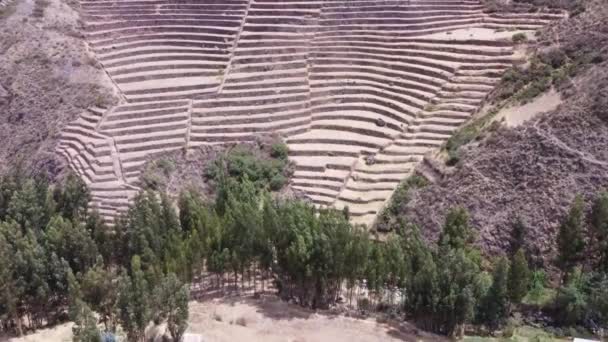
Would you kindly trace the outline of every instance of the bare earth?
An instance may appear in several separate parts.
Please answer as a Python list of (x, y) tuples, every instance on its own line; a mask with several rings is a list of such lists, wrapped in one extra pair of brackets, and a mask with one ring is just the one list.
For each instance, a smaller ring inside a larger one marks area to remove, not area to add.
[[(190, 325), (186, 333), (200, 334), (204, 342), (234, 342), (238, 341), (255, 342), (306, 342), (310, 341), (321, 342), (416, 341), (448, 341), (444, 338), (419, 331), (409, 323), (393, 321), (382, 323), (373, 318), (361, 319), (347, 317), (343, 315), (313, 312), (282, 301), (273, 296), (260, 299), (246, 298), (225, 298), (199, 302), (194, 301), (190, 303)], [(49, 329), (45, 329), (22, 338), (14, 338), (7, 340), (13, 342), (71, 341), (72, 335), (71, 330), (72, 322)]]
[(500, 111), (496, 117), (497, 121), (504, 119), (507, 126), (510, 127), (516, 127), (544, 112), (550, 112), (556, 109), (562, 102), (560, 94), (552, 88), (551, 90), (536, 98), (532, 101), (522, 105), (517, 105), (506, 108)]
[[(187, 332), (201, 334), (204, 341), (216, 342), (225, 341), (303, 342), (308, 341), (346, 342), (369, 341), (440, 341), (444, 339), (427, 334), (418, 336), (416, 328), (406, 323), (379, 323), (374, 319), (359, 319), (336, 315), (311, 312), (272, 297), (258, 300), (250, 299), (240, 299), (236, 300), (224, 299), (202, 303), (194, 302), (190, 305), (191, 325)], [(243, 318), (245, 326), (237, 324), (237, 320), (243, 325)]]
[[(65, 342), (72, 341), (72, 330), (73, 323), (69, 322), (71, 323), (62, 324), (52, 328), (38, 330), (35, 334), (27, 335), (21, 338), (13, 338), (7, 340), (13, 342), (41, 342), (45, 341), (54, 342)], [(0, 342), (5, 340), (1, 337), (0, 337)]]

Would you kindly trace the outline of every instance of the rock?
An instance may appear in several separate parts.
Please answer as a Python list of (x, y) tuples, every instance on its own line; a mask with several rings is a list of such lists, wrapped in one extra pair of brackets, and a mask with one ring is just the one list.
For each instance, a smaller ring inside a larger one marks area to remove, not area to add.
[(371, 155), (366, 157), (365, 156), (365, 161), (366, 165), (373, 165), (377, 162), (375, 160), (375, 156)]
[(386, 122), (381, 118), (377, 118), (375, 121), (376, 126), (381, 127), (382, 127), (386, 126)]

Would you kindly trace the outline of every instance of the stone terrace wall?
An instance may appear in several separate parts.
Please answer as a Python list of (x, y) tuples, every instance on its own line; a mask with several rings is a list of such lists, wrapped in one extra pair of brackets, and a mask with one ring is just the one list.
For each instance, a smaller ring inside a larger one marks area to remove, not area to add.
[(402, 178), (407, 177), (424, 154), (442, 144), (456, 128), (475, 112), (506, 69), (516, 62), (508, 30), (532, 31), (563, 15), (553, 13), (489, 14), (478, 0), (290, 0), (186, 0), (89, 0), (81, 2), (87, 41), (123, 95), (123, 104), (109, 109), (92, 108), (65, 129), (59, 150), (93, 190), (93, 203), (109, 221), (128, 207), (129, 200), (137, 193), (142, 164), (159, 153), (208, 145), (252, 141), (260, 134), (279, 133), (288, 141), (291, 159), (297, 164), (292, 185), (319, 206), (349, 207), (354, 222), (371, 223)]

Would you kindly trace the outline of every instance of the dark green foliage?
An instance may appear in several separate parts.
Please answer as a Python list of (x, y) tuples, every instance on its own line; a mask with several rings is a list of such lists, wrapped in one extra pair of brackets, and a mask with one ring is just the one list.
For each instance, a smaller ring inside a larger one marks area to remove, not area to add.
[(583, 199), (577, 195), (567, 216), (563, 220), (559, 228), (557, 239), (558, 249), (558, 264), (561, 270), (566, 273), (570, 271), (580, 260), (582, 252), (584, 248), (583, 234), (584, 214)]
[(608, 192), (603, 191), (598, 196), (593, 205), (590, 215), (590, 226), (593, 240), (592, 245), (597, 248), (599, 256), (599, 268), (605, 272), (608, 272)]
[(188, 311), (188, 304), (189, 294), (187, 286), (180, 281), (172, 272), (158, 284), (153, 293), (153, 305), (156, 317), (155, 321), (167, 320), (167, 326), (173, 341), (181, 341), (181, 338), (187, 327)]
[[(0, 320), (15, 333), (54, 321), (53, 314), (69, 306), (71, 319), (75, 322), (75, 339), (82, 341), (96, 341), (100, 334), (99, 328), (111, 334), (119, 327), (127, 333), (130, 341), (142, 341), (144, 328), (151, 323), (166, 323), (174, 340), (178, 340), (187, 325), (188, 283), (204, 271), (212, 273), (219, 291), (238, 291), (249, 286), (265, 292), (265, 281), (272, 277), (281, 297), (311, 308), (328, 308), (344, 295), (350, 303), (361, 303), (363, 310), (401, 310), (424, 329), (460, 338), (468, 324), (483, 324), (493, 331), (504, 324), (510, 302), (519, 303), (529, 287), (530, 278), (534, 280), (529, 296), (546, 285), (540, 271), (531, 277), (523, 248), (527, 229), (518, 219), (514, 225), (511, 244), (512, 266), (504, 259), (496, 265), (492, 276), (483, 271), (481, 252), (473, 244), (475, 239), (466, 209), (456, 207), (448, 212), (437, 247), (428, 247), (416, 227), (397, 216), (392, 223), (395, 232), (383, 237), (382, 242), (373, 240), (366, 229), (348, 223), (348, 211), (320, 210), (300, 201), (278, 201), (246, 175), (238, 180), (221, 172), (217, 186), (219, 190), (214, 206), (207, 204), (194, 192), (182, 193), (179, 199), (179, 216), (166, 195), (149, 192), (140, 194), (129, 211), (110, 229), (94, 214), (84, 215), (80, 196), (63, 195), (74, 191), (43, 189), (45, 183), (26, 180), (5, 182), (0, 193), (11, 193), (0, 228)], [(565, 312), (563, 324), (579, 324), (587, 322), (606, 326), (608, 301), (606, 274), (581, 274), (576, 270), (561, 289), (552, 307), (558, 315)], [(561, 228), (560, 246), (580, 239), (584, 220), (581, 199), (577, 200)], [(604, 194), (599, 196), (590, 216), (591, 225), (598, 234), (604, 231)], [(406, 180), (394, 196), (397, 203), (407, 202), (410, 189), (425, 184), (416, 177)], [(22, 215), (32, 211), (23, 201), (31, 197), (31, 205), (44, 211), (32, 221)], [(32, 316), (24, 330), (17, 317)], [(568, 257), (568, 265), (576, 265), (578, 259)], [(386, 212), (399, 213), (391, 203)], [(367, 290), (365, 299), (359, 293), (364, 286)], [(225, 281), (233, 285), (226, 290)], [(603, 245), (594, 241), (598, 249)]]
[(119, 286), (119, 295), (117, 303), (118, 313), (118, 320), (126, 333), (129, 341), (142, 341), (144, 336), (144, 332), (151, 319), (152, 315), (150, 304), (150, 287), (141, 268), (141, 262), (138, 256), (134, 256), (131, 263), (131, 275), (126, 275), (122, 277)]
[(525, 42), (527, 39), (526, 35), (523, 33), (517, 33), (512, 36), (512, 41), (517, 44), (519, 44)]
[(512, 225), (510, 246), (509, 251), (511, 256), (516, 255), (514, 254), (520, 250), (525, 250), (525, 242), (527, 238), (528, 228), (520, 217), (517, 217), (515, 221), (514, 221)]
[(102, 342), (101, 335), (97, 325), (97, 321), (91, 309), (88, 307), (86, 303), (81, 300), (77, 300), (75, 305), (74, 322), (75, 323), (72, 329), (73, 335), (72, 341), (77, 342)]
[(271, 153), (272, 158), (265, 158), (258, 156), (252, 148), (245, 145), (238, 145), (233, 148), (211, 164), (206, 171), (206, 176), (218, 183), (222, 183), (222, 177), (230, 177), (241, 183), (246, 178), (255, 184), (256, 188), (262, 189), (270, 187), (274, 190), (280, 189), (285, 183), (285, 169), (288, 163), (286, 156), (286, 146), (281, 143), (272, 144)]
[(287, 182), (287, 178), (281, 174), (277, 174), (272, 177), (272, 178), (269, 183), (269, 189), (273, 191), (277, 191), (284, 187), (284, 186)]
[(412, 236), (406, 241), (405, 248), (410, 262), (406, 264), (406, 270), (410, 275), (406, 284), (409, 295), (406, 301), (406, 309), (423, 328), (456, 337), (461, 337), (464, 331), (464, 326), (473, 321), (483, 290), (482, 273), (473, 252), (475, 248), (471, 245), (472, 237), (468, 225), (468, 215), (464, 209), (454, 209), (449, 213), (440, 238), (440, 245), (437, 251), (433, 252), (421, 242), (417, 236), (417, 230), (413, 227), (407, 227), (404, 236)]
[(50, 211), (53, 205), (52, 200), (48, 195), (48, 188), (44, 182), (29, 179), (24, 182), (20, 188), (16, 189), (12, 195), (8, 206), (7, 215), (7, 220), (13, 220), (19, 224), (24, 229), (31, 229), (35, 231), (39, 231), (43, 229), (49, 217)]
[(100, 260), (96, 265), (84, 273), (80, 282), (80, 291), (83, 299), (93, 310), (99, 314), (100, 321), (104, 324), (106, 330), (114, 331), (116, 327), (115, 307), (117, 303), (117, 299), (118, 294), (115, 283), (118, 278), (116, 271), (112, 269), (107, 269)]
[(469, 225), (469, 221), (468, 212), (463, 208), (454, 208), (449, 211), (446, 218), (444, 226), (439, 238), (439, 245), (448, 247), (454, 249), (462, 249), (474, 241), (474, 235)]
[(608, 327), (608, 274), (604, 273), (598, 275), (597, 279), (591, 284), (590, 289), (590, 301), (589, 299), (590, 307), (590, 313), (588, 316), (600, 326), (604, 327)]
[[(190, 240), (190, 236), (197, 238), (203, 216), (197, 199), (191, 206), (189, 229), (196, 234), (184, 233), (172, 205), (166, 196), (149, 193), (141, 194), (135, 202), (134, 208), (111, 229), (105, 226), (97, 213), (87, 213), (88, 193), (82, 183), (75, 178), (69, 176), (64, 183), (51, 186), (45, 181), (9, 176), (0, 179), (0, 207), (2, 214), (0, 223), (0, 330), (7, 328), (20, 335), (27, 329), (35, 329), (45, 324), (54, 324), (68, 304), (71, 319), (75, 322), (74, 339), (78, 341), (96, 341), (101, 339), (97, 326), (98, 320), (111, 334), (119, 322), (134, 340), (138, 339), (153, 313), (148, 302), (153, 290), (169, 271), (178, 272), (180, 276), (189, 280), (196, 264), (202, 264), (202, 256), (196, 256), (194, 250), (199, 251), (200, 243)], [(189, 295), (180, 290), (175, 292), (182, 304)], [(177, 326), (171, 321), (171, 327)]]
[(480, 311), (481, 322), (487, 326), (492, 331), (502, 327), (505, 323), (509, 313), (509, 298), (508, 287), (509, 263), (507, 259), (502, 257), (499, 261), (494, 270), (492, 277), (492, 283), (486, 295), (483, 299)]
[(56, 204), (56, 210), (62, 216), (73, 220), (86, 217), (88, 208), (88, 203), (90, 200), (90, 194), (84, 183), (77, 176), (70, 174), (66, 179), (62, 187), (54, 187), (53, 198)]
[(287, 160), (289, 151), (288, 147), (285, 143), (281, 142), (276, 142), (271, 145), (271, 151), (270, 153), (271, 157), (282, 160)]
[(568, 280), (566, 284), (559, 288), (555, 302), (555, 308), (558, 313), (556, 317), (563, 325), (573, 325), (582, 322), (588, 310), (588, 298), (587, 294), (588, 290), (588, 277), (581, 272), (580, 268), (576, 268), (568, 278)]
[(515, 304), (520, 303), (527, 293), (528, 293), (530, 281), (530, 272), (525, 255), (522, 249), (519, 249), (512, 258), (509, 272), (508, 291), (510, 301)]
[(456, 337), (463, 337), (464, 325), (471, 322), (475, 315), (475, 310), (478, 299), (475, 295), (480, 291), (476, 288), (480, 274), (480, 268), (475, 261), (469, 257), (463, 249), (452, 249), (446, 254), (439, 256), (438, 267), (439, 272), (438, 283), (439, 292), (438, 309), (436, 314), (442, 327), (439, 331)]
[(59, 258), (67, 261), (71, 269), (76, 273), (85, 271), (95, 263), (98, 253), (96, 244), (92, 237), (83, 224), (75, 223), (66, 220), (60, 216), (54, 216), (48, 223), (45, 233), (45, 243), (47, 251), (54, 254)]
[(426, 179), (417, 175), (412, 175), (400, 183), (394, 192), (390, 200), (380, 215), (376, 224), (376, 228), (380, 231), (390, 231), (395, 230), (399, 225), (399, 221), (402, 209), (406, 206), (410, 199), (410, 191), (426, 186), (428, 183)]

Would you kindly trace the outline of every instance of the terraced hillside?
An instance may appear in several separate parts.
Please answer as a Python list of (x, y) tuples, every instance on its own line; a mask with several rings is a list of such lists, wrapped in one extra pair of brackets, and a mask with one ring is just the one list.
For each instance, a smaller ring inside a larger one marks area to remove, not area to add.
[(64, 130), (58, 150), (91, 187), (94, 204), (109, 221), (125, 208), (137, 190), (142, 165), (156, 154), (173, 150), (190, 150), (202, 145), (252, 141), (260, 134), (281, 133), (290, 147), (290, 158), (297, 164), (292, 185), (319, 206), (349, 207), (353, 220), (370, 224), (401, 179), (407, 176), (425, 153), (441, 145), (453, 131), (475, 112), (506, 69), (519, 60), (510, 39), (516, 31), (532, 31), (563, 15), (559, 13), (531, 13), (503, 14), (485, 12), (480, 0), (290, 0), (180, 0), (82, 0), (81, 4), (87, 42), (123, 96), (122, 104), (108, 109), (92, 108)]

